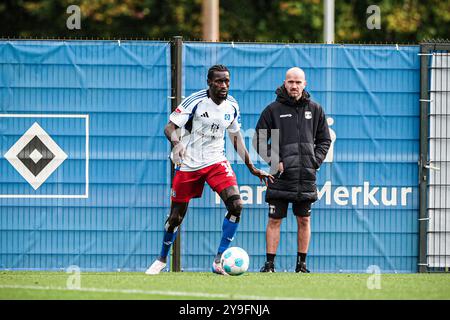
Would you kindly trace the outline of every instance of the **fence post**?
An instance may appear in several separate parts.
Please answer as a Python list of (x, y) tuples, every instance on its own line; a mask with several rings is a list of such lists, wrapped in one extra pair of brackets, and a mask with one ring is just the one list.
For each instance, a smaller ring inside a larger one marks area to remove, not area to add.
[(420, 127), (420, 143), (419, 166), (419, 251), (418, 272), (427, 272), (427, 224), (428, 226), (427, 197), (428, 171), (426, 167), (428, 160), (428, 108), (429, 104), (428, 79), (428, 52), (429, 54), (428, 46), (422, 44), (420, 47)]
[[(173, 112), (181, 102), (182, 98), (182, 36), (175, 36), (171, 44), (171, 98), (171, 111)], [(178, 234), (173, 244), (172, 253), (172, 265), (171, 270), (175, 272), (181, 272), (181, 256), (180, 252), (181, 244), (181, 225), (178, 230)], [(174, 173), (174, 167), (171, 163), (172, 168), (171, 173), (171, 181), (173, 181)]]

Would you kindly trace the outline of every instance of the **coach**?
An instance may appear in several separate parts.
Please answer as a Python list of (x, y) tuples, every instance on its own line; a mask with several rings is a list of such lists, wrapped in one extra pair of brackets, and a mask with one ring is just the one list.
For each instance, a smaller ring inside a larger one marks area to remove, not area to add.
[[(306, 258), (311, 234), (310, 223), (311, 204), (318, 199), (316, 184), (316, 171), (320, 166), (325, 158), (331, 143), (330, 136), (325, 114), (321, 106), (310, 99), (310, 95), (304, 90), (307, 82), (304, 71), (296, 66), (287, 71), (283, 85), (276, 90), (277, 99), (264, 109), (257, 124), (253, 144), (259, 155), (266, 161), (278, 170), (273, 183), (269, 181), (265, 199), (269, 206), (269, 218), (266, 230), (266, 261), (260, 272), (275, 272), (274, 261), (280, 238), (280, 228), (282, 219), (286, 217), (289, 203), (292, 203), (293, 212), (297, 221), (297, 255), (296, 272), (310, 272), (306, 267)], [(275, 144), (275, 139), (280, 151), (273, 152), (271, 145)]]

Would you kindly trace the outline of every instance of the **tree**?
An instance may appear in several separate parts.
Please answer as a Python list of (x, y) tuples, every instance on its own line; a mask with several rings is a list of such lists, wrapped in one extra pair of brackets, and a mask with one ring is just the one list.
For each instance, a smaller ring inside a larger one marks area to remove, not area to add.
[[(201, 34), (200, 16), (201, 12), (201, 0), (175, 0), (169, 1), (147, 0), (140, 1), (136, 0), (82, 0), (78, 1), (68, 0), (49, 0), (19, 1), (7, 0), (0, 7), (0, 24), (4, 36), (15, 37), (48, 37), (52, 38), (67, 37), (110, 38), (168, 38), (179, 34), (200, 38)], [(65, 10), (71, 5), (78, 5), (81, 10), (81, 30), (69, 30), (66, 26), (66, 20), (70, 15)]]
[[(376, 42), (414, 42), (416, 43), (428, 38), (449, 38), (450, 22), (450, 1), (446, 0), (442, 1), (436, 0), (421, 1), (415, 0), (407, 0), (403, 1), (393, 0), (373, 1), (375, 0), (351, 0), (341, 4), (336, 9), (336, 15), (337, 19), (336, 24), (336, 40), (340, 42), (353, 41)], [(381, 25), (381, 29), (367, 29), (366, 22), (368, 17), (367, 8), (371, 5), (376, 5), (380, 8)]]
[[(0, 24), (2, 36), (17, 37), (44, 37), (133, 38), (160, 39), (181, 35), (186, 39), (200, 39), (202, 33), (201, 0), (77, 0), (4, 0), (0, 5)], [(426, 1), (412, 0), (351, 0), (335, 2), (335, 42), (418, 42), (427, 38), (449, 38), (450, 22), (450, 0), (430, 0)], [(323, 42), (323, 1), (317, 0), (290, 1), (284, 0), (256, 0), (252, 1), (222, 0), (220, 4), (220, 21), (221, 41)], [(70, 15), (65, 11), (71, 5), (78, 5), (81, 10), (81, 30), (69, 30), (66, 26), (66, 21)], [(366, 22), (369, 17), (367, 9), (371, 4), (380, 8), (381, 29), (369, 29)]]

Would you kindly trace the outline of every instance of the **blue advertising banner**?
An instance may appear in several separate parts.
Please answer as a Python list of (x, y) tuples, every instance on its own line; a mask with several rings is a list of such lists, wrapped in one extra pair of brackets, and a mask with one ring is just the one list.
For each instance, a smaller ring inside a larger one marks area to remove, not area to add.
[(81, 270), (144, 270), (158, 254), (165, 217), (169, 207), (170, 167), (167, 157), (170, 150), (163, 133), (163, 129), (170, 111), (170, 44), (165, 42), (131, 41), (1, 41), (0, 49), (0, 269), (39, 269), (60, 270), (76, 264)]
[[(186, 95), (206, 87), (206, 73), (211, 64), (224, 64), (230, 69), (231, 77), (230, 93), (240, 104), (243, 135), (254, 161), (263, 169), (269, 168), (256, 154), (250, 142), (261, 111), (276, 98), (275, 89), (282, 84), (287, 70), (296, 65), (306, 72), (307, 91), (325, 110), (332, 140), (332, 145), (324, 163), (318, 172), (318, 185), (319, 200), (313, 204), (311, 221), (312, 233), (308, 256), (308, 265), (316, 272), (365, 272), (373, 264), (383, 272), (416, 272), (418, 248), (418, 169), (417, 164), (419, 148), (419, 46), (399, 46), (306, 45), (286, 44), (224, 44), (184, 43), (184, 86)], [(268, 206), (264, 199), (265, 189), (256, 177), (252, 176), (228, 142), (226, 153), (237, 176), (245, 206), (234, 245), (241, 246), (249, 252), (251, 270), (257, 271), (265, 261), (265, 229), (268, 218)], [(210, 189), (205, 189), (205, 197), (194, 202), (186, 219), (184, 248), (183, 252), (185, 269), (194, 270), (207, 267), (219, 241), (221, 232), (221, 221), (226, 210), (219, 197), (214, 195)], [(276, 261), (278, 271), (292, 271), (295, 267), (297, 248), (297, 225), (291, 210), (283, 223)]]
[[(170, 145), (163, 132), (171, 111), (170, 43), (143, 41), (1, 41), (0, 50), (0, 269), (30, 269), (61, 270), (75, 264), (83, 270), (109, 271), (120, 270), (144, 271), (159, 253), (164, 225), (170, 206)], [(312, 235), (308, 253), (308, 267), (314, 272), (364, 272), (378, 268), (382, 272), (417, 272), (418, 237), (419, 76), (418, 46), (393, 46), (207, 43), (186, 42), (183, 46), (183, 96), (205, 88), (207, 72), (212, 64), (225, 64), (231, 71), (230, 93), (240, 104), (243, 137), (257, 167), (268, 170), (268, 166), (256, 153), (251, 144), (255, 126), (263, 109), (276, 98), (275, 91), (283, 82), (287, 68), (299, 66), (306, 72), (308, 93), (325, 109), (333, 144), (318, 174), (317, 184), (319, 200), (313, 204), (311, 219)], [(181, 229), (181, 266), (184, 271), (209, 271), (220, 240), (226, 209), (220, 198), (206, 186), (202, 198), (192, 200)], [(264, 199), (265, 187), (247, 169), (227, 138), (225, 153), (235, 171), (244, 205), (241, 221), (233, 245), (243, 247), (250, 256), (250, 271), (258, 271), (265, 261), (265, 231), (268, 218), (268, 206)], [(283, 223), (276, 261), (277, 271), (294, 271), (297, 251), (297, 224), (290, 208)]]

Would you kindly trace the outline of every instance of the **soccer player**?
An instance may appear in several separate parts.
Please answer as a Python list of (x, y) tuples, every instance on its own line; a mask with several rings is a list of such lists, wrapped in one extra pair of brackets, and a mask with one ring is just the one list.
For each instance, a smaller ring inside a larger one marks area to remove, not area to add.
[(227, 213), (223, 221), (222, 230), (222, 237), (212, 265), (212, 272), (219, 274), (225, 274), (220, 264), (220, 256), (229, 246), (235, 235), (240, 219), (241, 212), (243, 207), (235, 175), (230, 164), (224, 155), (225, 131), (226, 129), (235, 149), (251, 173), (267, 184), (267, 179), (272, 180), (273, 176), (255, 167), (250, 159), (249, 154), (240, 132), (240, 121), (239, 106), (237, 102), (232, 96), (228, 95), (230, 83), (230, 73), (226, 66), (220, 65), (214, 65), (209, 69), (207, 77), (208, 88), (192, 94), (184, 100), (170, 116), (169, 121), (165, 128), (164, 133), (172, 145), (171, 158), (176, 167), (176, 172), (172, 183), (170, 212), (165, 224), (162, 248), (159, 256), (145, 272), (149, 275), (159, 274), (166, 266), (168, 253), (177, 235), (177, 231), (185, 216), (189, 202), (193, 198), (198, 198), (202, 195), (205, 182), (216, 192), (220, 195), (227, 209)]

